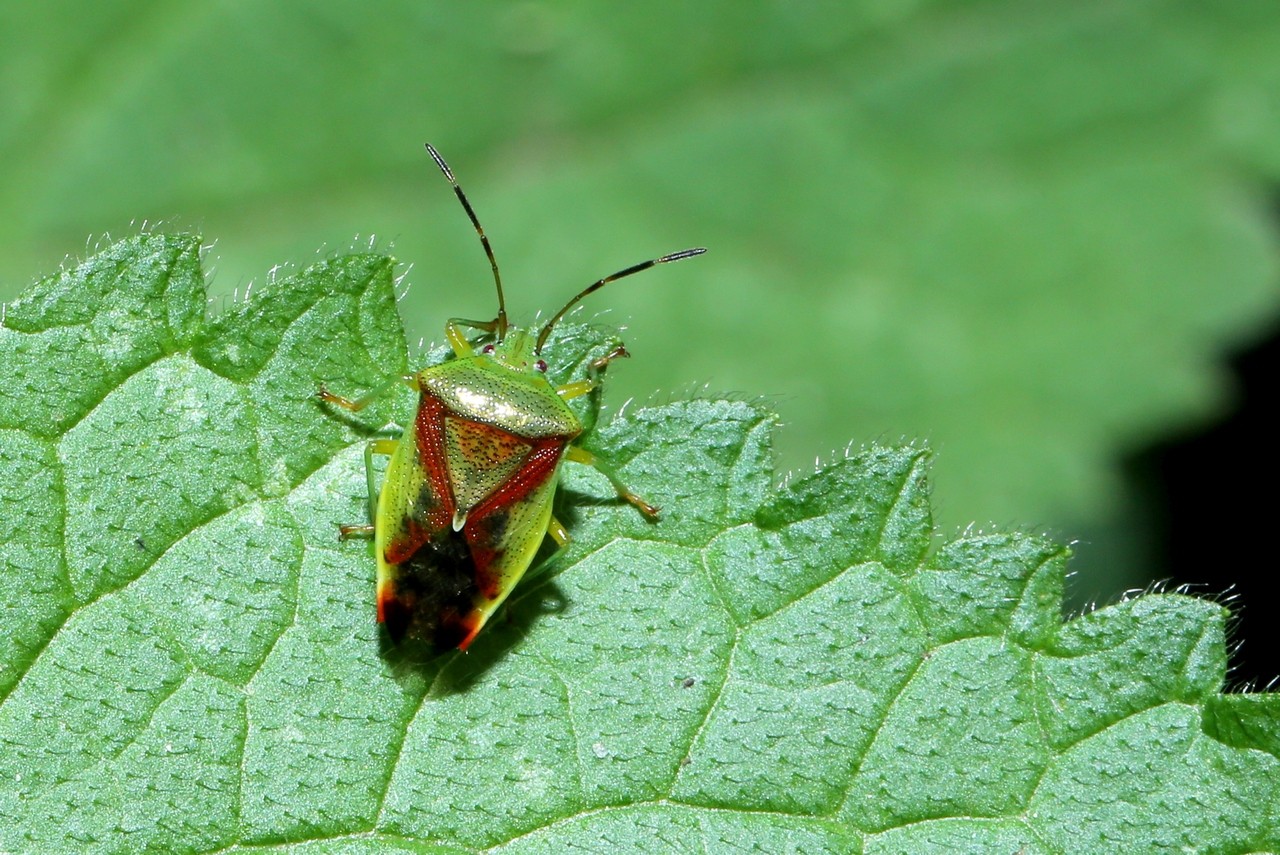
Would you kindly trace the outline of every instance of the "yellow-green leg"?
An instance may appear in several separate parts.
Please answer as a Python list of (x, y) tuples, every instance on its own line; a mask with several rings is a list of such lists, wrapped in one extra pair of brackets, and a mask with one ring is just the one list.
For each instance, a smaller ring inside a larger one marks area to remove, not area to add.
[[(569, 400), (598, 391), (601, 386), (601, 376), (611, 361), (618, 358), (630, 357), (623, 345), (619, 344), (607, 354), (592, 361), (588, 367), (588, 377), (558, 387), (556, 391), (563, 400)], [(600, 405), (598, 397), (594, 396), (583, 421), (583, 427), (586, 432), (593, 430), (598, 416)]]
[[(372, 454), (392, 455), (398, 444), (398, 440), (381, 439), (368, 442), (364, 451), (366, 475), (368, 515), (370, 522), (366, 524), (339, 525), (339, 538), (344, 540), (350, 537), (373, 537), (375, 529), (377, 493), (372, 464)], [(322, 384), (315, 396), (321, 401), (357, 413), (385, 394), (400, 381), (419, 391), (416, 375), (403, 375), (392, 379), (358, 398), (351, 399), (332, 394)]]
[(565, 400), (570, 400), (589, 393), (596, 389), (601, 381), (598, 375), (602, 374), (612, 360), (630, 356), (624, 345), (620, 344), (607, 354), (592, 361), (589, 366), (587, 378), (559, 386), (556, 390), (560, 397)]
[(552, 516), (549, 521), (546, 534), (550, 536), (556, 544), (556, 549), (547, 558), (540, 562), (526, 574), (526, 579), (532, 579), (539, 575), (556, 562), (566, 550), (572, 540), (567, 529), (559, 520)]
[(577, 446), (570, 446), (566, 452), (565, 459), (593, 467), (608, 479), (619, 497), (640, 511), (644, 516), (652, 521), (658, 521), (660, 509), (650, 504), (628, 488), (611, 468), (590, 452)]
[(474, 346), (462, 332), (462, 328), (476, 329), (486, 333), (495, 334), (501, 325), (501, 319), (485, 322), (471, 320), (460, 318), (452, 318), (447, 321), (445, 327), (446, 337), (456, 356), (463, 358), (472, 356), (475, 352)]
[(378, 494), (373, 467), (373, 454), (379, 454), (389, 456), (396, 450), (400, 440), (378, 439), (366, 443), (364, 453), (367, 493), (367, 509), (370, 522), (365, 524), (339, 525), (339, 538), (344, 540), (350, 537), (372, 537), (375, 532), (376, 513)]
[(403, 375), (389, 380), (358, 398), (351, 399), (333, 394), (322, 384), (316, 393), (316, 397), (322, 401), (352, 412), (358, 412), (376, 400), (384, 395), (398, 383), (402, 382), (417, 390), (417, 381), (415, 375)]
[(552, 516), (549, 521), (547, 533), (558, 545), (557, 554), (570, 544), (571, 539), (567, 529), (556, 517)]

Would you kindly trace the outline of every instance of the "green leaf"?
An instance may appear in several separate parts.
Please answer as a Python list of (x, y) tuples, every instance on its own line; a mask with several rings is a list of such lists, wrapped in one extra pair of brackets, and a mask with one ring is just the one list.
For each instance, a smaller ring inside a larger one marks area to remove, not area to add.
[[(0, 658), (0, 851), (561, 852), (565, 851), (1022, 852), (1242, 852), (1280, 849), (1280, 705), (1273, 694), (1224, 695), (1226, 609), (1175, 594), (1142, 596), (1062, 623), (1060, 609), (1067, 549), (1038, 536), (993, 531), (937, 542), (928, 505), (927, 449), (871, 447), (832, 459), (812, 475), (778, 486), (770, 467), (775, 414), (757, 402), (705, 398), (637, 409), (598, 427), (587, 444), (665, 511), (655, 526), (615, 500), (597, 472), (568, 466), (557, 511), (576, 538), (566, 554), (522, 587), (466, 654), (388, 647), (373, 620), (371, 555), (364, 544), (336, 540), (335, 523), (360, 521), (364, 506), (361, 440), (412, 414), (407, 394), (343, 418), (315, 403), (320, 382), (342, 393), (368, 389), (408, 368), (390, 259), (369, 254), (331, 258), (263, 288), (212, 320), (206, 319), (197, 238), (143, 234), (39, 283), (6, 309), (0, 343), (7, 379), (0, 398), (0, 604), (7, 627)], [(579, 376), (584, 362), (612, 345), (610, 335), (569, 326), (546, 349), (559, 377)]]

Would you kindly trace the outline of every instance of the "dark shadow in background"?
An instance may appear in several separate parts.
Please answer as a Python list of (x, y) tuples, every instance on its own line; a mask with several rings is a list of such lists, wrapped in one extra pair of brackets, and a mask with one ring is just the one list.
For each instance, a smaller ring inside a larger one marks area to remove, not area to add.
[(1233, 412), (1214, 424), (1160, 441), (1127, 457), (1122, 463), (1135, 498), (1151, 528), (1149, 566), (1173, 585), (1190, 584), (1192, 593), (1213, 597), (1229, 605), (1234, 613), (1227, 640), (1231, 651), (1227, 686), (1264, 688), (1280, 675), (1280, 603), (1276, 599), (1280, 569), (1280, 421), (1276, 414), (1278, 378), (1280, 374), (1280, 326), (1275, 326), (1269, 337), (1228, 360), (1237, 378), (1239, 404)]

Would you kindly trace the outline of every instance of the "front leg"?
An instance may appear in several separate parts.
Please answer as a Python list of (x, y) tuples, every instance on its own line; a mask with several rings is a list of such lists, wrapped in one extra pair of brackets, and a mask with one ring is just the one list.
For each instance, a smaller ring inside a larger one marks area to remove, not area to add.
[(619, 344), (613, 350), (589, 363), (587, 378), (559, 386), (556, 390), (557, 394), (564, 400), (570, 400), (589, 393), (599, 387), (601, 380), (601, 376), (611, 361), (618, 358), (626, 358), (631, 356), (623, 344)]
[(467, 337), (462, 332), (462, 328), (476, 329), (489, 334), (496, 334), (500, 324), (500, 320), (496, 319), (486, 322), (477, 321), (460, 318), (451, 318), (446, 322), (445, 329), (446, 337), (456, 356), (462, 358), (474, 356), (474, 347)]

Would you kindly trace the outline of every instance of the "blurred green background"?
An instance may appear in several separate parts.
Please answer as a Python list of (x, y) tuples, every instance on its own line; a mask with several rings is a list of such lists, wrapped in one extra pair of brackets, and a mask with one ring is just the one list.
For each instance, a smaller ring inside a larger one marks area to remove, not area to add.
[[(487, 264), (463, 214), (421, 146), (431, 140), (452, 164), (495, 244), (516, 321), (554, 309), (593, 278), (654, 255), (696, 244), (711, 247), (706, 257), (624, 282), (589, 301), (583, 316), (624, 325), (634, 358), (611, 372), (610, 403), (708, 390), (769, 399), (782, 415), (779, 470), (805, 470), (853, 443), (926, 439), (935, 449), (936, 519), (945, 534), (968, 525), (1020, 525), (1078, 542), (1076, 600), (1108, 599), (1162, 571), (1147, 558), (1146, 510), (1116, 467), (1122, 456), (1221, 414), (1234, 395), (1222, 356), (1267, 333), (1280, 308), (1274, 199), (1280, 168), (1280, 6), (1273, 2), (948, 2), (342, 3), (0, 3), (0, 300), (102, 240), (148, 224), (207, 236), (214, 305), (282, 266), (372, 244), (411, 265), (401, 306), (411, 341), (438, 339), (446, 316), (491, 317), (493, 300)], [(1231, 584), (1226, 569), (1205, 567), (1211, 591)]]

